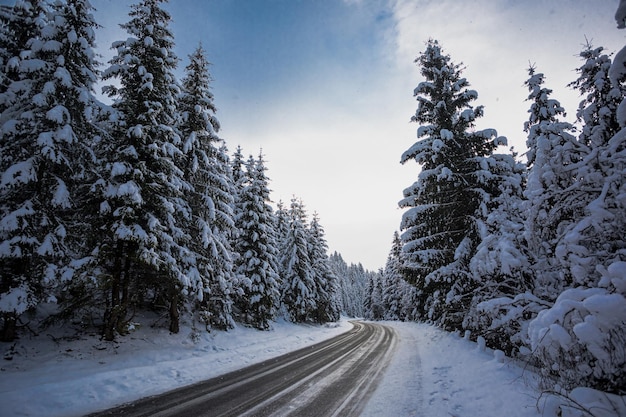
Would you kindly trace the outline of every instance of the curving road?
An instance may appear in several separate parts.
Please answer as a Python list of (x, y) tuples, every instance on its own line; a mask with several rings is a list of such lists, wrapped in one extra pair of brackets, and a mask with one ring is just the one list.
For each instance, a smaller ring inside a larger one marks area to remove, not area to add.
[(353, 322), (354, 327), (351, 331), (315, 345), (218, 377), (160, 395), (147, 398), (91, 416), (212, 416), (284, 416), (292, 414), (296, 416), (358, 416), (369, 396), (375, 389), (380, 376), (391, 358), (396, 342), (396, 336), (391, 328), (379, 324)]

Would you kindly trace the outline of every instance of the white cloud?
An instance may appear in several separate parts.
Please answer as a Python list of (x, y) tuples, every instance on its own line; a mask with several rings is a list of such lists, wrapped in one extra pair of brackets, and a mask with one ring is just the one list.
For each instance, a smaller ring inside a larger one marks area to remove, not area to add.
[(509, 142), (521, 152), (525, 147), (525, 135), (522, 130), (529, 104), (525, 102), (528, 94), (523, 86), (529, 64), (536, 64), (538, 70), (546, 74), (546, 86), (554, 90), (554, 97), (560, 100), (573, 119), (579, 99), (577, 94), (565, 86), (577, 77), (574, 69), (582, 64), (577, 57), (587, 36), (598, 46), (605, 46), (608, 51), (618, 50), (625, 41), (611, 20), (616, 6), (612, 1), (556, 0), (545, 2), (537, 0), (496, 2), (487, 0), (467, 1), (442, 0), (436, 1), (424, 0), (420, 1), (398, 0), (393, 8), (397, 26), (396, 53), (398, 62), (413, 60), (424, 47), (424, 42), (431, 38), (438, 39), (455, 63), (463, 62), (466, 67), (465, 75), (479, 95), (476, 104), (485, 105), (485, 116), (478, 126), (496, 128), (498, 133), (509, 137)]

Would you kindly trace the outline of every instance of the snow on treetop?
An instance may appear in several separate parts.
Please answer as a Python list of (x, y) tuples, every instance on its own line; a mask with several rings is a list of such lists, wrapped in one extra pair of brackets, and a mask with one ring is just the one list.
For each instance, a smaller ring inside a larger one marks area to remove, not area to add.
[(2, 297), (0, 297), (0, 311), (7, 312), (14, 311), (18, 315), (22, 314), (27, 310), (29, 306), (28, 299), (28, 293), (26, 287), (23, 285), (17, 288), (11, 288), (8, 292), (2, 293)]
[(67, 38), (70, 43), (76, 43), (78, 39), (78, 37), (76, 32), (73, 28), (67, 35)]
[(8, 167), (2, 175), (0, 182), (0, 188), (6, 188), (10, 186), (14, 186), (20, 183), (25, 184), (36, 179), (36, 171), (33, 165), (34, 160), (32, 157), (26, 160), (18, 162)]

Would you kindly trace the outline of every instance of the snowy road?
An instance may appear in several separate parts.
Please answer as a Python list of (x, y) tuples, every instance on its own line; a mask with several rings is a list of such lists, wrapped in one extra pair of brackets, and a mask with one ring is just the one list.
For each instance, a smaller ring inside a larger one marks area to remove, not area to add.
[(369, 395), (374, 391), (376, 382), (391, 358), (398, 338), (392, 328), (380, 324), (354, 322), (354, 328), (350, 331), (321, 343), (207, 381), (135, 402), (94, 416), (233, 416), (283, 416), (291, 414), (299, 416), (356, 416), (360, 414)]

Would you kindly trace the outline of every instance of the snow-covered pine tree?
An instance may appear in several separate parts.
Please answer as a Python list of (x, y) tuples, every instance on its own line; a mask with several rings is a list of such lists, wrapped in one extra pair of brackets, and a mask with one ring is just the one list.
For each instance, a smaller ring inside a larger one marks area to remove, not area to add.
[(430, 39), (425, 50), (416, 60), (425, 79), (414, 91), (419, 106), (412, 120), (420, 124), (417, 133), (419, 140), (401, 155), (401, 164), (414, 159), (422, 168), (417, 181), (404, 190), (404, 197), (399, 203), (400, 207), (409, 209), (403, 215), (401, 224), (403, 247), (403, 268), (406, 279), (420, 290), (422, 295), (420, 319), (431, 320), (447, 329), (459, 329), (471, 300), (471, 293), (475, 284), (469, 270), (469, 262), (480, 242), (480, 235), (476, 219), (485, 216), (484, 201), (497, 191), (484, 179), (490, 175), (485, 160), (504, 139), (498, 137), (494, 129), (474, 131), (474, 121), (483, 115), (483, 106), (473, 107), (469, 104), (477, 98), (476, 91), (470, 90), (468, 81), (462, 77), (462, 65), (452, 63), (450, 56), (445, 54), (437, 41)]
[(406, 321), (417, 321), (419, 318), (419, 305), (420, 295), (416, 287), (405, 281), (402, 285), (403, 289), (401, 303), (402, 311), (401, 309), (400, 316)]
[(348, 265), (339, 253), (335, 251), (329, 258), (329, 262), (331, 270), (338, 279), (339, 289), (336, 296), (338, 304), (343, 314), (352, 317), (365, 317), (365, 294), (368, 281), (368, 273), (361, 264), (356, 265), (354, 264)]
[(383, 320), (385, 313), (383, 302), (383, 278), (382, 274), (371, 273), (367, 274), (363, 274), (367, 276), (367, 282), (364, 295), (364, 317), (371, 320)]
[[(550, 389), (555, 384), (562, 388), (569, 389), (582, 386), (622, 395), (626, 394), (626, 288), (626, 145), (626, 98), (624, 87), (626, 80), (626, 46), (608, 68), (608, 57), (598, 56), (598, 50), (588, 51), (588, 58), (576, 86), (587, 95), (579, 107), (579, 118), (582, 114), (585, 125), (579, 140), (590, 149), (575, 173), (576, 183), (570, 188), (586, 204), (564, 231), (556, 250), (563, 272), (571, 277), (572, 285), (560, 293), (553, 306), (543, 311), (530, 323), (529, 335), (534, 356), (545, 365), (540, 370), (548, 377), (544, 380)], [(624, 28), (624, 13), (626, 2), (621, 1), (616, 17), (619, 28)]]
[[(44, 296), (42, 274), (34, 274), (30, 265), (32, 256), (36, 255), (37, 237), (26, 227), (32, 220), (36, 221), (33, 203), (28, 197), (23, 201), (11, 201), (15, 197), (21, 195), (24, 188), (37, 189), (37, 177), (35, 156), (37, 153), (35, 141), (17, 132), (28, 128), (28, 120), (21, 120), (24, 109), (23, 90), (32, 88), (31, 76), (22, 63), (29, 55), (32, 41), (39, 38), (42, 28), (45, 24), (45, 12), (40, 1), (23, 1), (11, 6), (2, 5), (0, 9), (0, 81), (0, 121), (1, 125), (0, 146), (0, 305), (0, 341), (12, 341), (16, 336), (16, 323), (19, 316), (27, 310), (37, 305)], [(16, 138), (11, 137), (18, 135), (22, 138), (13, 144)], [(32, 199), (34, 190), (29, 193)]]
[(555, 256), (555, 247), (565, 225), (572, 220), (574, 215), (572, 206), (564, 203), (560, 196), (576, 181), (574, 169), (581, 157), (580, 148), (573, 134), (574, 128), (570, 123), (560, 119), (565, 116), (565, 111), (557, 100), (550, 98), (552, 90), (542, 87), (545, 75), (536, 72), (534, 67), (529, 67), (529, 78), (525, 84), (529, 90), (528, 100), (532, 102), (529, 112), (529, 120), (524, 124), (527, 135), (527, 154), (528, 178), (525, 193), (528, 205), (525, 232), (530, 252), (533, 257), (535, 273), (535, 295), (549, 301), (554, 301), (560, 292), (572, 282), (565, 282), (561, 268)]
[[(285, 206), (281, 199), (277, 204), (276, 210), (274, 216), (276, 235), (277, 244), (280, 252), (282, 251), (283, 244), (288, 234), (289, 230), (289, 224), (290, 224), (288, 211)], [(279, 269), (279, 275), (283, 275)]]
[(384, 310), (384, 318), (387, 320), (405, 320), (404, 314), (406, 311), (402, 305), (402, 300), (406, 289), (405, 286), (409, 284), (404, 279), (402, 273), (402, 264), (401, 260), (402, 244), (399, 233), (396, 231), (393, 236), (392, 246), (383, 272), (383, 284), (382, 303)]
[(612, 62), (610, 54), (605, 53), (603, 47), (595, 47), (588, 41), (579, 55), (583, 63), (577, 70), (579, 74), (578, 79), (568, 85), (578, 91), (582, 97), (577, 110), (577, 121), (582, 125), (578, 139), (584, 145), (594, 149), (605, 145), (620, 129), (617, 119), (617, 109), (623, 97), (624, 91), (622, 84), (615, 84), (611, 81), (610, 76)]
[(532, 259), (524, 236), (525, 214), (526, 202), (523, 197), (525, 182), (525, 167), (514, 159), (516, 155), (494, 154), (489, 160), (495, 181), (499, 184), (500, 194), (490, 201), (487, 218), (480, 222), (481, 241), (470, 263), (470, 269), (477, 283), (470, 309), (464, 320), (464, 328), (471, 330), (473, 335), (484, 337), (491, 348), (503, 350), (509, 355), (522, 346), (528, 345), (527, 330), (529, 320), (535, 317), (537, 313), (548, 305), (531, 294), (534, 287), (534, 277), (531, 272)]
[(285, 252), (285, 245), (290, 228), (289, 214), (282, 200), (278, 200), (273, 217), (276, 235), (276, 242), (278, 250), (278, 274), (281, 279), (281, 289), (283, 284), (283, 278), (285, 275), (285, 271), (283, 270), (282, 259)]
[(190, 218), (191, 211), (183, 196), (192, 190), (173, 160), (181, 157), (181, 139), (175, 127), (177, 119), (177, 100), (180, 90), (174, 75), (178, 60), (173, 51), (173, 36), (169, 28), (171, 17), (161, 6), (162, 0), (145, 0), (131, 6), (130, 21), (120, 26), (131, 35), (128, 39), (112, 44), (118, 53), (110, 62), (111, 66), (104, 72), (105, 80), (117, 78), (121, 86), (107, 86), (104, 90), (113, 100), (117, 119), (113, 119), (111, 139), (101, 148), (104, 165), (101, 212), (106, 217), (98, 254), (103, 269), (102, 284), (108, 293), (105, 315), (104, 337), (109, 340), (114, 338), (116, 332), (125, 333), (128, 308), (151, 292), (152, 298), (169, 309), (171, 332), (178, 332), (180, 295), (184, 287), (193, 286), (187, 273), (192, 256), (184, 246), (190, 241), (186, 231), (177, 224), (179, 216)]
[(31, 40), (39, 38), (42, 27), (46, 24), (48, 6), (45, 0), (17, 0), (13, 6), (5, 5), (0, 5), (0, 92), (3, 96), (0, 105), (0, 111), (4, 111), (5, 107), (10, 105), (15, 96), (15, 92), (9, 96), (4, 96), (11, 82), (24, 77), (24, 73), (20, 69), (20, 61), (29, 57)]
[(244, 158), (241, 146), (237, 146), (232, 158), (231, 163), (231, 174), (232, 179), (235, 189), (235, 193), (237, 193), (245, 186), (248, 179), (244, 170), (245, 165)]
[(289, 227), (282, 246), (280, 260), (282, 274), (281, 301), (284, 310), (290, 320), (297, 323), (311, 321), (317, 308), (316, 297), (317, 290), (314, 275), (308, 253), (308, 233), (305, 210), (301, 201), (293, 196), (288, 212)]
[[(20, 312), (59, 294), (51, 288), (73, 277), (71, 261), (85, 253), (84, 237), (91, 227), (84, 212), (85, 186), (92, 179), (94, 159), (91, 149), (96, 133), (93, 123), (95, 104), (93, 89), (97, 74), (93, 51), (95, 23), (88, 0), (70, 0), (53, 4), (44, 20), (41, 3), (19, 2), (15, 13), (24, 19), (24, 28), (32, 37), (23, 45), (24, 51), (10, 59), (8, 83), (1, 95), (2, 121), (0, 200), (0, 258), (2, 262), (2, 308), (6, 339), (11, 337), (11, 323)], [(3, 29), (17, 31), (19, 27), (19, 18)], [(27, 37), (25, 33), (15, 33), (15, 38), (23, 42)], [(33, 33), (38, 26), (41, 32)]]
[(335, 251), (329, 257), (329, 266), (334, 275), (338, 278), (338, 284), (339, 288), (336, 294), (336, 302), (340, 309), (340, 312), (351, 317), (356, 317), (353, 311), (352, 301), (355, 298), (348, 294), (353, 294), (353, 284), (348, 277), (348, 266), (339, 253)]
[(239, 232), (235, 247), (239, 255), (236, 272), (242, 283), (243, 294), (239, 297), (236, 304), (242, 321), (262, 330), (268, 330), (271, 322), (275, 317), (280, 303), (280, 279), (278, 275), (278, 253), (275, 236), (273, 213), (270, 204), (270, 193), (262, 153), (257, 160), (250, 156), (246, 171), (248, 178), (245, 186), (240, 190), (236, 222)]
[(233, 324), (232, 313), (232, 294), (234, 289), (233, 252), (231, 245), (231, 238), (235, 233), (233, 206), (234, 202), (233, 189), (229, 175), (230, 164), (223, 140), (218, 135), (220, 126), (215, 114), (214, 98), (210, 88), (209, 62), (203, 49), (199, 46), (189, 57), (189, 61), (182, 83), (182, 92), (179, 102), (179, 109), (181, 117), (179, 128), (182, 140), (182, 154), (180, 165), (183, 170), (185, 180), (193, 187), (186, 197), (191, 209), (191, 218), (186, 222), (190, 236), (189, 247), (195, 258), (187, 274), (190, 279), (190, 291), (194, 295), (197, 308), (193, 307), (207, 326), (223, 329), (231, 328)]
[[(582, 231), (590, 226), (581, 220), (590, 216), (589, 205), (600, 196), (605, 179), (613, 169), (612, 163), (605, 160), (609, 146), (609, 142), (621, 129), (617, 116), (618, 108), (626, 92), (626, 88), (619, 82), (613, 82), (610, 77), (611, 67), (611, 57), (603, 53), (603, 47), (594, 48), (588, 43), (580, 54), (584, 64), (578, 68), (579, 78), (569, 85), (579, 91), (583, 98), (578, 107), (577, 118), (582, 127), (577, 140), (581, 149), (580, 162), (571, 166), (575, 180), (559, 197), (559, 206), (568, 206), (572, 215), (571, 220), (562, 227), (563, 231), (556, 244), (555, 254), (568, 281), (577, 285), (596, 286), (601, 274), (596, 268), (597, 263), (594, 258), (601, 252), (606, 253), (606, 238), (610, 235), (598, 230), (589, 234)], [(592, 239), (597, 242), (591, 245)]]
[(313, 317), (314, 321), (321, 323), (339, 321), (340, 313), (340, 306), (337, 300), (337, 294), (339, 290), (338, 279), (330, 267), (329, 260), (327, 252), (328, 248), (323, 227), (320, 223), (317, 213), (314, 213), (309, 227), (309, 257), (316, 285), (316, 299), (317, 307)]

